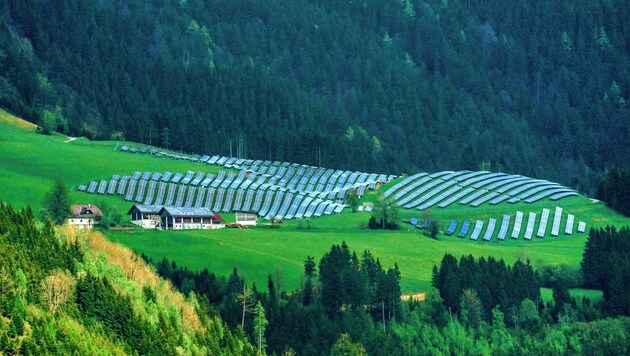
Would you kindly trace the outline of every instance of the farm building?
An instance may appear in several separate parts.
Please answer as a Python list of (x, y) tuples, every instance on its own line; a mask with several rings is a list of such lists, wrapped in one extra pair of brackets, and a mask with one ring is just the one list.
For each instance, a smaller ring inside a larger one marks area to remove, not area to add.
[(181, 207), (163, 207), (159, 213), (161, 220), (161, 228), (167, 230), (203, 229), (216, 229), (225, 227), (223, 218), (217, 213), (205, 208)]
[(95, 218), (103, 215), (99, 208), (95, 205), (91, 204), (84, 205), (79, 204), (79, 205), (70, 205), (71, 215), (66, 219), (67, 223), (71, 225), (76, 226), (80, 229), (92, 229), (95, 223)]
[(163, 206), (153, 205), (148, 205), (136, 204), (131, 207), (128, 213), (130, 216), (131, 223), (140, 226), (144, 228), (155, 228), (159, 225), (161, 220), (159, 213)]
[(236, 223), (242, 225), (255, 226), (257, 223), (257, 214), (254, 212), (245, 211), (241, 211), (235, 210), (235, 215)]

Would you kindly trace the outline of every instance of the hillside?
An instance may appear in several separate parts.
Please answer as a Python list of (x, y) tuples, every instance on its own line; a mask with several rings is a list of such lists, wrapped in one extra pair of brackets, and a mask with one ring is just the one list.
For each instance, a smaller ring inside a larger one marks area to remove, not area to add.
[(120, 138), (200, 153), (229, 155), (230, 150), (241, 156), (397, 174), (441, 170), (486, 168), (556, 181), (593, 195), (598, 175), (608, 168), (629, 163), (628, 107), (630, 32), (630, 5), (624, 1), (567, 2), (563, 1), (513, 1), (497, 4), (475, 1), (238, 1), (73, 1), (7, 0), (0, 5), (0, 105), (48, 130), (58, 130), (72, 135), (103, 139)]

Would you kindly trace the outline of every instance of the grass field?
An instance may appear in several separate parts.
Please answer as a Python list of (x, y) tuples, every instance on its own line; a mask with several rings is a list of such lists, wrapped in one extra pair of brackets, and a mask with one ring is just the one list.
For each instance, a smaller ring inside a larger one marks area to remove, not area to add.
[[(219, 274), (229, 274), (235, 266), (250, 281), (264, 288), (268, 273), (279, 277), (288, 291), (300, 287), (304, 259), (310, 254), (318, 261), (332, 244), (346, 241), (350, 248), (360, 254), (367, 248), (380, 259), (385, 268), (397, 263), (402, 271), (402, 292), (423, 291), (429, 288), (432, 267), (448, 252), (457, 256), (465, 254), (502, 258), (511, 263), (518, 259), (529, 259), (535, 267), (551, 264), (578, 265), (581, 260), (586, 234), (555, 237), (546, 236), (542, 239), (497, 241), (495, 237), (491, 242), (473, 241), (440, 235), (436, 240), (427, 238), (418, 230), (405, 223), (399, 231), (372, 231), (367, 229), (368, 213), (344, 213), (337, 215), (318, 218), (308, 221), (286, 221), (278, 230), (261, 227), (245, 230), (193, 231), (175, 232), (135, 230), (131, 232), (109, 231), (105, 235), (112, 240), (126, 245), (155, 259), (166, 257), (192, 269), (206, 268)], [(117, 150), (123, 143), (113, 142), (92, 142), (81, 138), (68, 142), (68, 138), (62, 135), (46, 136), (36, 133), (34, 127), (0, 110), (0, 199), (18, 207), (30, 205), (37, 214), (41, 208), (44, 194), (49, 191), (55, 179), (60, 179), (71, 189), (70, 198), (73, 203), (95, 203), (106, 202), (125, 213), (131, 205), (119, 197), (98, 196), (77, 192), (76, 187), (92, 180), (107, 179), (114, 174), (130, 174), (136, 171), (193, 171), (218, 172), (218, 167), (136, 154), (122, 153)], [(584, 220), (589, 228), (608, 225), (630, 225), (630, 220), (619, 215), (601, 203), (579, 196), (552, 202), (489, 205), (473, 208), (455, 204), (445, 209), (436, 208), (426, 213), (445, 228), (452, 218), (459, 221), (495, 218), (500, 221), (503, 214), (513, 214), (517, 211), (540, 213), (542, 208), (563, 207), (565, 213), (575, 214), (577, 220)], [(402, 219), (406, 220), (412, 217), (425, 218), (417, 211), (401, 210)], [(371, 201), (391, 185), (386, 185), (377, 192), (370, 191), (362, 200)], [(228, 213), (225, 218), (229, 221), (234, 218)]]

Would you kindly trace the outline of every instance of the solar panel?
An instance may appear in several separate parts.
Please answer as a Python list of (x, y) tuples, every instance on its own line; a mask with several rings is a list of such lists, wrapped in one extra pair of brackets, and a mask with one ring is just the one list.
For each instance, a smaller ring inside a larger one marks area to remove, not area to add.
[(259, 213), (262, 217), (266, 216), (270, 209), (273, 202), (273, 198), (274, 194), (272, 191), (268, 191), (265, 197), (265, 199)]
[(227, 192), (227, 193), (224, 204), (222, 210), (224, 212), (228, 212), (232, 211), (232, 207), (234, 200), (234, 196), (236, 191), (233, 189), (229, 189)]
[(87, 190), (87, 187), (84, 185), (79, 185), (77, 189), (79, 190), (77, 191), (84, 192)]
[(488, 179), (493, 178), (499, 176), (505, 176), (505, 174), (503, 173), (498, 173), (482, 172), (484, 173), (479, 175), (472, 178), (470, 178), (464, 181), (461, 181), (461, 186), (465, 187), (479, 183)]
[(197, 192), (196, 191), (196, 187), (194, 186), (190, 186), (187, 190), (187, 194), (186, 199), (184, 203), (184, 207), (192, 207), (194, 203), (195, 196)]
[(184, 198), (185, 198), (186, 188), (187, 186), (183, 184), (179, 185), (178, 193), (176, 199), (175, 206), (179, 207), (183, 206)]
[(485, 223), (481, 220), (477, 220), (473, 231), (470, 238), (472, 240), (477, 240), (480, 234), (484, 224)]
[(173, 173), (169, 171), (166, 171), (162, 177), (162, 181), (165, 182), (169, 182), (173, 175)]
[(532, 236), (535, 224), (536, 218), (536, 214), (532, 212), (530, 212), (528, 217), (528, 221), (526, 226), (526, 230), (524, 236), (525, 239), (530, 240)]
[(403, 207), (408, 208), (413, 208), (418, 206), (430, 199), (436, 195), (442, 192), (446, 189), (456, 184), (456, 181), (452, 181), (442, 182), (438, 180), (437, 182), (442, 184), (438, 186), (434, 189), (428, 192), (419, 198), (410, 203), (407, 204)]
[(142, 177), (142, 180), (147, 180), (151, 179), (152, 173), (148, 171), (145, 171)]
[(211, 209), (214, 203), (214, 194), (216, 193), (216, 189), (210, 187), (206, 193), (206, 202), (203, 206), (209, 209)]
[(530, 183), (537, 181), (530, 178), (528, 178), (528, 179), (516, 181), (510, 184), (505, 185), (495, 191), (499, 193), (504, 193), (516, 187)]
[(149, 183), (147, 194), (144, 204), (147, 205), (151, 205), (153, 201), (154, 196), (157, 183), (153, 180), (152, 179)]
[(574, 192), (569, 192), (559, 193), (552, 196), (549, 198), (553, 201), (556, 201), (563, 198), (571, 196), (577, 196), (578, 194), (577, 192), (573, 191)]
[(536, 181), (521, 186), (511, 190), (507, 192), (507, 194), (513, 197), (521, 196), (520, 195), (521, 193), (533, 188), (543, 186), (550, 186), (557, 187), (557, 185), (549, 182), (547, 181)]
[(305, 213), (307, 208), (314, 198), (307, 196), (302, 202), (297, 211), (295, 215), (296, 218), (301, 218), (303, 217)]
[[(427, 190), (440, 183), (440, 180), (435, 180), (431, 181), (433, 178), (426, 176), (408, 186), (394, 195), (394, 197), (397, 201), (397, 205), (402, 206), (408, 203), (423, 193)], [(434, 184), (428, 187), (418, 188), (428, 182), (431, 182), (426, 185)]]
[(575, 216), (571, 214), (568, 214), (565, 228), (565, 234), (570, 235), (573, 233), (574, 221)]
[(445, 233), (448, 236), (452, 235), (455, 231), (458, 225), (458, 223), (456, 220), (452, 220), (449, 225)]
[(216, 155), (214, 156), (213, 156), (208, 160), (208, 164), (214, 164), (218, 161), (220, 157)]
[(98, 190), (97, 193), (102, 195), (105, 194), (107, 187), (107, 181), (103, 180), (101, 180), (98, 186)]
[(88, 193), (93, 194), (95, 193), (98, 186), (98, 182), (94, 181), (91, 181), (87, 190)]
[(510, 221), (510, 216), (504, 213), (501, 225), (497, 238), (500, 240), (504, 240), (507, 234), (508, 229)]
[(181, 183), (186, 185), (190, 183), (194, 177), (195, 173), (191, 171), (188, 171), (186, 175), (182, 180)]
[(464, 196), (475, 190), (472, 188), (467, 188), (465, 189), (460, 191), (456, 194), (451, 196), (447, 199), (439, 204), (439, 208), (444, 208), (450, 205)]
[(275, 215), (279, 218), (284, 218), (291, 204), (294, 194), (292, 193), (286, 193), (284, 200), (281, 206)]
[(469, 203), (477, 199), (483, 195), (487, 193), (487, 191), (483, 190), (477, 190), (472, 194), (468, 196), (460, 201), (460, 204), (464, 205)]
[(515, 221), (512, 232), (511, 237), (517, 240), (520, 234), (520, 233), (523, 217), (523, 213), (517, 210), (516, 214)]
[(129, 185), (125, 199), (127, 201), (132, 201), (133, 199), (133, 195), (134, 195), (137, 182), (138, 181), (134, 179), (130, 179), (129, 181)]
[(256, 191), (254, 190), (247, 190), (245, 200), (241, 208), (239, 208), (245, 211), (249, 211), (253, 202)]
[(488, 226), (485, 233), (483, 237), (484, 241), (490, 241), (492, 236), (493, 235), (496, 224), (496, 219), (492, 218), (490, 218), (488, 224)]
[(484, 187), (486, 188), (484, 189), (490, 190), (491, 188), (487, 186), (493, 183), (499, 182), (498, 184), (502, 183), (511, 178), (513, 178), (514, 177), (506, 174), (498, 173), (497, 175), (492, 177), (488, 176), (484, 176), (485, 179), (481, 180), (477, 182), (472, 185), (473, 188), (478, 189)]
[(132, 179), (136, 180), (136, 181), (141, 179), (142, 175), (142, 173), (140, 172), (135, 172), (132, 177)]
[(427, 202), (423, 204), (419, 207), (419, 210), (424, 210), (434, 205), (439, 202), (444, 200), (447, 197), (451, 196), (456, 192), (462, 189), (462, 187), (458, 185), (457, 185), (441, 193), (441, 194)]
[(473, 171), (475, 172), (470, 172), (464, 175), (458, 176), (458, 177), (454, 179), (459, 182), (465, 181), (469, 179), (477, 176), (482, 175), (489, 173), (490, 172), (484, 171)]
[(553, 236), (558, 236), (559, 232), (561, 219), (562, 213), (562, 208), (560, 207), (556, 207), (555, 210), (554, 217), (551, 234)]
[(496, 205), (510, 198), (510, 196), (506, 194), (504, 194), (497, 197), (490, 202), (490, 204), (495, 205)]
[(299, 194), (295, 196), (295, 197), (285, 217), (286, 219), (290, 219), (293, 218), (297, 211), (300, 205), (302, 200), (304, 196)]
[(345, 205), (341, 204), (336, 204), (335, 206), (334, 213), (341, 213), (345, 207)]
[(203, 187), (208, 187), (214, 178), (214, 175), (212, 174), (208, 174), (200, 184)]
[(325, 215), (329, 215), (333, 213), (336, 207), (334, 204), (329, 204), (325, 209), (324, 213)]
[(477, 207), (482, 204), (495, 197), (500, 194), (499, 193), (493, 192), (487, 192), (487, 194), (483, 195), (474, 201), (469, 205), (472, 207)]
[(523, 200), (540, 192), (543, 191), (559, 187), (559, 185), (555, 184), (548, 184), (531, 189), (519, 195), (519, 199)]
[(179, 172), (175, 173), (171, 180), (172, 183), (179, 183), (183, 177), (183, 174)]
[(162, 175), (158, 172), (156, 172), (152, 174), (151, 180), (157, 181), (160, 180)]
[(122, 179), (119, 184), (117, 191), (117, 194), (121, 196), (125, 195), (126, 190), (129, 180), (127, 176), (127, 179)]
[(558, 189), (554, 189), (546, 190), (538, 194), (533, 196), (526, 199), (525, 202), (530, 203), (532, 203), (547, 197), (551, 195), (567, 192), (573, 192), (572, 190), (565, 188), (556, 188)]
[(164, 199), (166, 191), (167, 183), (163, 182), (165, 181), (160, 181), (158, 186), (158, 190), (154, 204), (157, 205), (162, 205), (162, 203)]
[(546, 208), (543, 208), (541, 217), (538, 230), (537, 233), (537, 237), (543, 238), (545, 234), (549, 216), (550, 210)]
[(135, 201), (138, 202), (138, 203), (143, 201), (144, 196), (147, 184), (147, 180), (143, 180), (145, 179), (139, 181), (138, 188), (136, 195)]
[(253, 211), (259, 212), (264, 196), (265, 192), (266, 191), (261, 189), (256, 192), (256, 195), (254, 199), (254, 203), (251, 209)]
[(581, 220), (578, 224), (577, 231), (579, 233), (584, 233), (586, 229), (586, 223), (582, 221)]
[[(307, 208), (305, 213), (304, 216), (306, 218), (312, 217), (317, 207), (322, 201), (321, 199), (315, 199), (317, 200), (312, 201)], [(338, 206), (334, 209), (337, 210)]]
[(516, 176), (512, 175), (505, 179), (501, 179), (494, 183), (484, 187), (485, 189), (490, 190), (494, 190), (515, 182), (530, 180), (531, 180), (531, 178), (520, 176)]
[(118, 182), (117, 180), (111, 179), (108, 185), (107, 192), (108, 195), (114, 195), (116, 191), (116, 187)]
[(169, 186), (166, 200), (164, 204), (167, 206), (169, 206), (173, 205), (173, 202), (175, 197), (175, 193), (177, 188), (177, 184), (175, 183), (170, 183)]
[(463, 238), (467, 235), (468, 232), (471, 225), (471, 223), (469, 220), (465, 220), (462, 225), (460, 232), (458, 233), (458, 237)]
[(242, 208), (243, 202), (245, 198), (245, 190), (243, 189), (239, 189), (235, 194), (235, 200), (233, 205), (232, 210), (241, 210)]
[(198, 186), (201, 182), (203, 179), (205, 175), (206, 174), (202, 172), (198, 172), (196, 176), (191, 182), (190, 184), (194, 186)]
[(222, 209), (225, 193), (225, 189), (223, 188), (218, 188), (216, 192), (216, 197), (213, 206), (212, 210), (216, 211), (220, 211)]

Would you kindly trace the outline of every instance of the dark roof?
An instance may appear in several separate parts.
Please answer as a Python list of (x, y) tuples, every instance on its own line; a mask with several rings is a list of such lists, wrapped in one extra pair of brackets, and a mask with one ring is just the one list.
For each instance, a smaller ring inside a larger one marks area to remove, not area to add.
[(90, 217), (101, 216), (103, 215), (100, 209), (96, 205), (90, 204), (79, 204), (77, 205), (71, 205), (70, 208), (71, 213), (71, 217)]
[(130, 209), (126, 215), (130, 215), (134, 209), (134, 208), (138, 210), (142, 213), (151, 214), (157, 214), (161, 211), (162, 207), (163, 206), (156, 205), (152, 205), (134, 204)]
[(213, 212), (214, 216), (213, 221), (215, 223), (221, 223), (225, 221), (223, 217), (217, 212)]
[(171, 216), (176, 217), (209, 217), (214, 218), (214, 214), (211, 210), (207, 208), (195, 207), (163, 207), (158, 214), (162, 215), (166, 213)]

